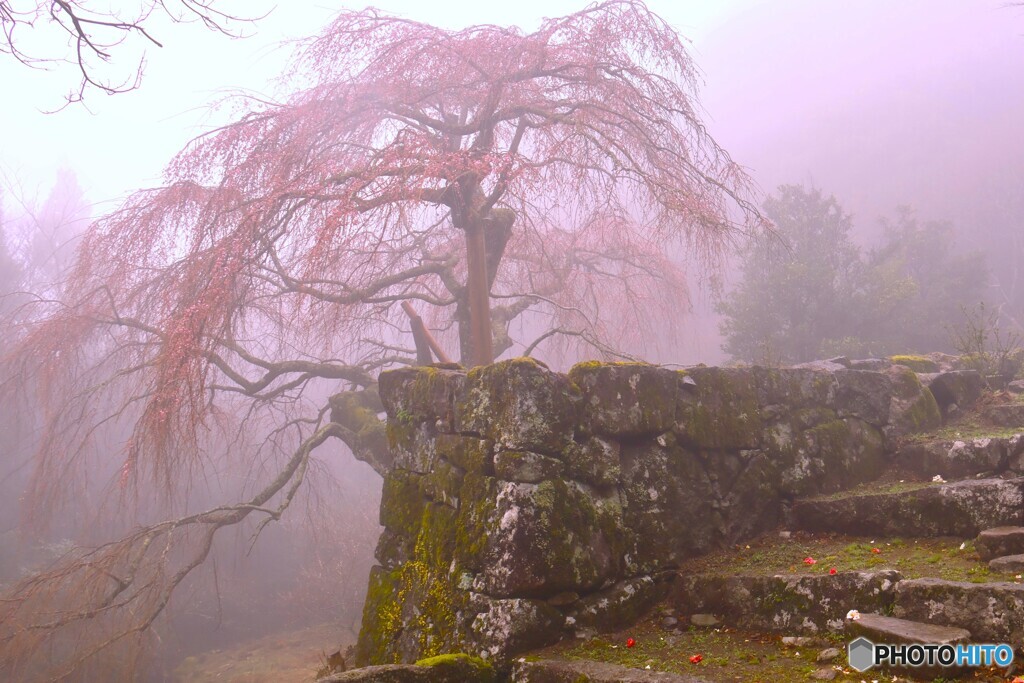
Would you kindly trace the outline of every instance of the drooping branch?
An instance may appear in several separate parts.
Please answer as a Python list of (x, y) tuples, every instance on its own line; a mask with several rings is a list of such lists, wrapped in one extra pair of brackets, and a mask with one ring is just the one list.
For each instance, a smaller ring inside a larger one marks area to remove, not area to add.
[[(0, 671), (11, 680), (40, 680), (61, 681), (107, 652), (134, 651), (142, 644), (149, 629), (165, 610), (178, 586), (208, 557), (218, 530), (239, 524), (253, 514), (264, 518), (255, 534), (268, 522), (278, 520), (291, 504), (303, 480), (312, 451), (342, 430), (338, 424), (326, 423), (304, 440), (273, 481), (244, 503), (222, 506), (139, 529), (124, 538), (94, 549), (69, 553), (48, 569), (18, 582), (0, 596)], [(110, 680), (128, 680), (134, 677), (135, 658), (122, 661), (123, 671), (107, 671)], [(36, 653), (49, 652), (48, 664), (42, 668)]]

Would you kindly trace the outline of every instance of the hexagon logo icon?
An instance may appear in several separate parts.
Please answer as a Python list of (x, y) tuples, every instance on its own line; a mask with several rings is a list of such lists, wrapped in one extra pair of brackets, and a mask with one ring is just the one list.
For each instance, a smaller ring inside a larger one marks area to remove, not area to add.
[(864, 637), (859, 637), (848, 644), (848, 660), (850, 667), (859, 672), (864, 672), (873, 666), (874, 662), (874, 644)]

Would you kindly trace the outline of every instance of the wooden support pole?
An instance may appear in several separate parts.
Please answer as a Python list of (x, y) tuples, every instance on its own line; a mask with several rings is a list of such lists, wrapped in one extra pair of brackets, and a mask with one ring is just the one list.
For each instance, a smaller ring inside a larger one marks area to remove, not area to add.
[(471, 360), (472, 365), (485, 365), (493, 362), (493, 342), (490, 315), (489, 280), (488, 276), (485, 234), (482, 228), (476, 227), (465, 230), (467, 255), (467, 294), (469, 303)]
[(417, 362), (421, 365), (432, 363), (431, 350), (440, 363), (450, 363), (451, 361), (433, 336), (425, 326), (422, 319), (408, 301), (402, 301), (401, 306), (410, 319), (413, 336), (417, 351)]

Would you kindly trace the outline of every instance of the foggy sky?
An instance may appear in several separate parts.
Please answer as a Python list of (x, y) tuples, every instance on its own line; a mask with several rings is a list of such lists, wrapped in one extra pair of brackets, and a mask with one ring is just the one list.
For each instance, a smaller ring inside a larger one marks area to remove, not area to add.
[[(702, 100), (711, 133), (750, 172), (764, 193), (781, 183), (804, 182), (834, 194), (854, 217), (862, 242), (874, 235), (877, 218), (901, 204), (913, 205), (924, 219), (950, 219), (966, 228), (968, 235), (1020, 207), (1024, 173), (1024, 9), (998, 0), (776, 0), (714, 0), (679, 2), (653, 0), (648, 4), (693, 42), (693, 55), (705, 78)], [(156, 26), (165, 48), (151, 50), (141, 91), (110, 97), (94, 91), (86, 102), (51, 115), (40, 112), (58, 106), (73, 72), (47, 74), (28, 70), (7, 58), (0, 60), (0, 78), (6, 94), (0, 106), (0, 129), (6, 131), (0, 153), (0, 171), (31, 188), (50, 184), (56, 166), (71, 166), (100, 213), (129, 190), (158, 183), (162, 168), (189, 138), (231, 117), (231, 111), (209, 114), (208, 105), (234, 87), (269, 94), (290, 50), (275, 47), (283, 40), (313, 35), (325, 25), (335, 10), (319, 2), (294, 0), (280, 5), (243, 40), (229, 40), (195, 26)], [(453, 28), (476, 23), (518, 24), (530, 31), (543, 15), (558, 16), (581, 8), (584, 3), (555, 0), (491, 4), (469, 2), (424, 4), (406, 0), (375, 3), (386, 11)], [(701, 325), (691, 350), (709, 363), (720, 359), (714, 332)], [(254, 15), (265, 11), (271, 3), (261, 0), (244, 4)]]

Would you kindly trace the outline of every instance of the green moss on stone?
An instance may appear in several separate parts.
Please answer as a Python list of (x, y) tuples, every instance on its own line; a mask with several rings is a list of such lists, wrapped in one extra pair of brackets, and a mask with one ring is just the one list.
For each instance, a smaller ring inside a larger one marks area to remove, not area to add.
[(495, 671), (490, 663), (480, 658), (463, 653), (443, 654), (418, 660), (414, 663), (418, 666), (431, 667), (449, 675), (443, 680), (457, 680), (461, 683), (490, 683), (496, 679)]
[(362, 625), (356, 649), (356, 665), (361, 666), (398, 661), (398, 654), (394, 647), (396, 637), (402, 627), (402, 618), (401, 607), (398, 601), (399, 586), (401, 582), (401, 570), (387, 571), (380, 567), (374, 567), (370, 574), (367, 596), (364, 606)]
[(456, 403), (456, 431), (484, 436), (509, 449), (527, 450), (557, 457), (567, 444), (577, 423), (579, 398), (578, 388), (564, 375), (552, 372), (531, 358), (516, 358), (472, 369), (468, 375), (468, 387)]
[(391, 418), (386, 421), (385, 432), (389, 448), (393, 451), (399, 450), (412, 451), (415, 447), (415, 436), (418, 424), (410, 418)]
[(394, 532), (408, 538), (415, 538), (419, 531), (425, 503), (421, 475), (398, 469), (393, 469), (385, 477), (383, 486), (380, 510), (380, 521), (382, 525)]
[(941, 412), (936, 401), (930, 391), (924, 391), (919, 398), (906, 413), (904, 418), (911, 433), (918, 433), (934, 429), (940, 425), (942, 421)]
[(699, 448), (715, 449), (726, 448), (752, 448), (760, 444), (764, 427), (760, 404), (752, 374), (744, 370), (728, 370), (717, 368), (711, 368), (692, 373), (696, 383), (696, 398), (679, 406), (677, 432), (682, 440)]
[(492, 451), (493, 443), (488, 440), (470, 436), (447, 434), (438, 434), (435, 439), (435, 449), (437, 454), (451, 463), (468, 472), (491, 475), (493, 472)]
[(490, 523), (496, 509), (497, 484), (494, 478), (474, 473), (468, 473), (464, 478), (460, 495), (460, 504), (455, 533), (454, 557), (463, 568), (472, 572), (480, 571), (484, 567)]
[(455, 507), (458, 500), (463, 474), (459, 469), (444, 461), (438, 461), (432, 470), (423, 476), (422, 487), (423, 493), (433, 501)]
[(939, 371), (939, 367), (936, 362), (924, 356), (916, 355), (895, 355), (888, 358), (892, 363), (907, 367), (917, 373), (933, 373)]
[(584, 398), (585, 412), (584, 427), (592, 433), (614, 436), (635, 436), (665, 432), (674, 425), (677, 394), (679, 390), (680, 377), (676, 372), (645, 363), (599, 363), (587, 362), (578, 364), (569, 371), (569, 380), (580, 388)]

